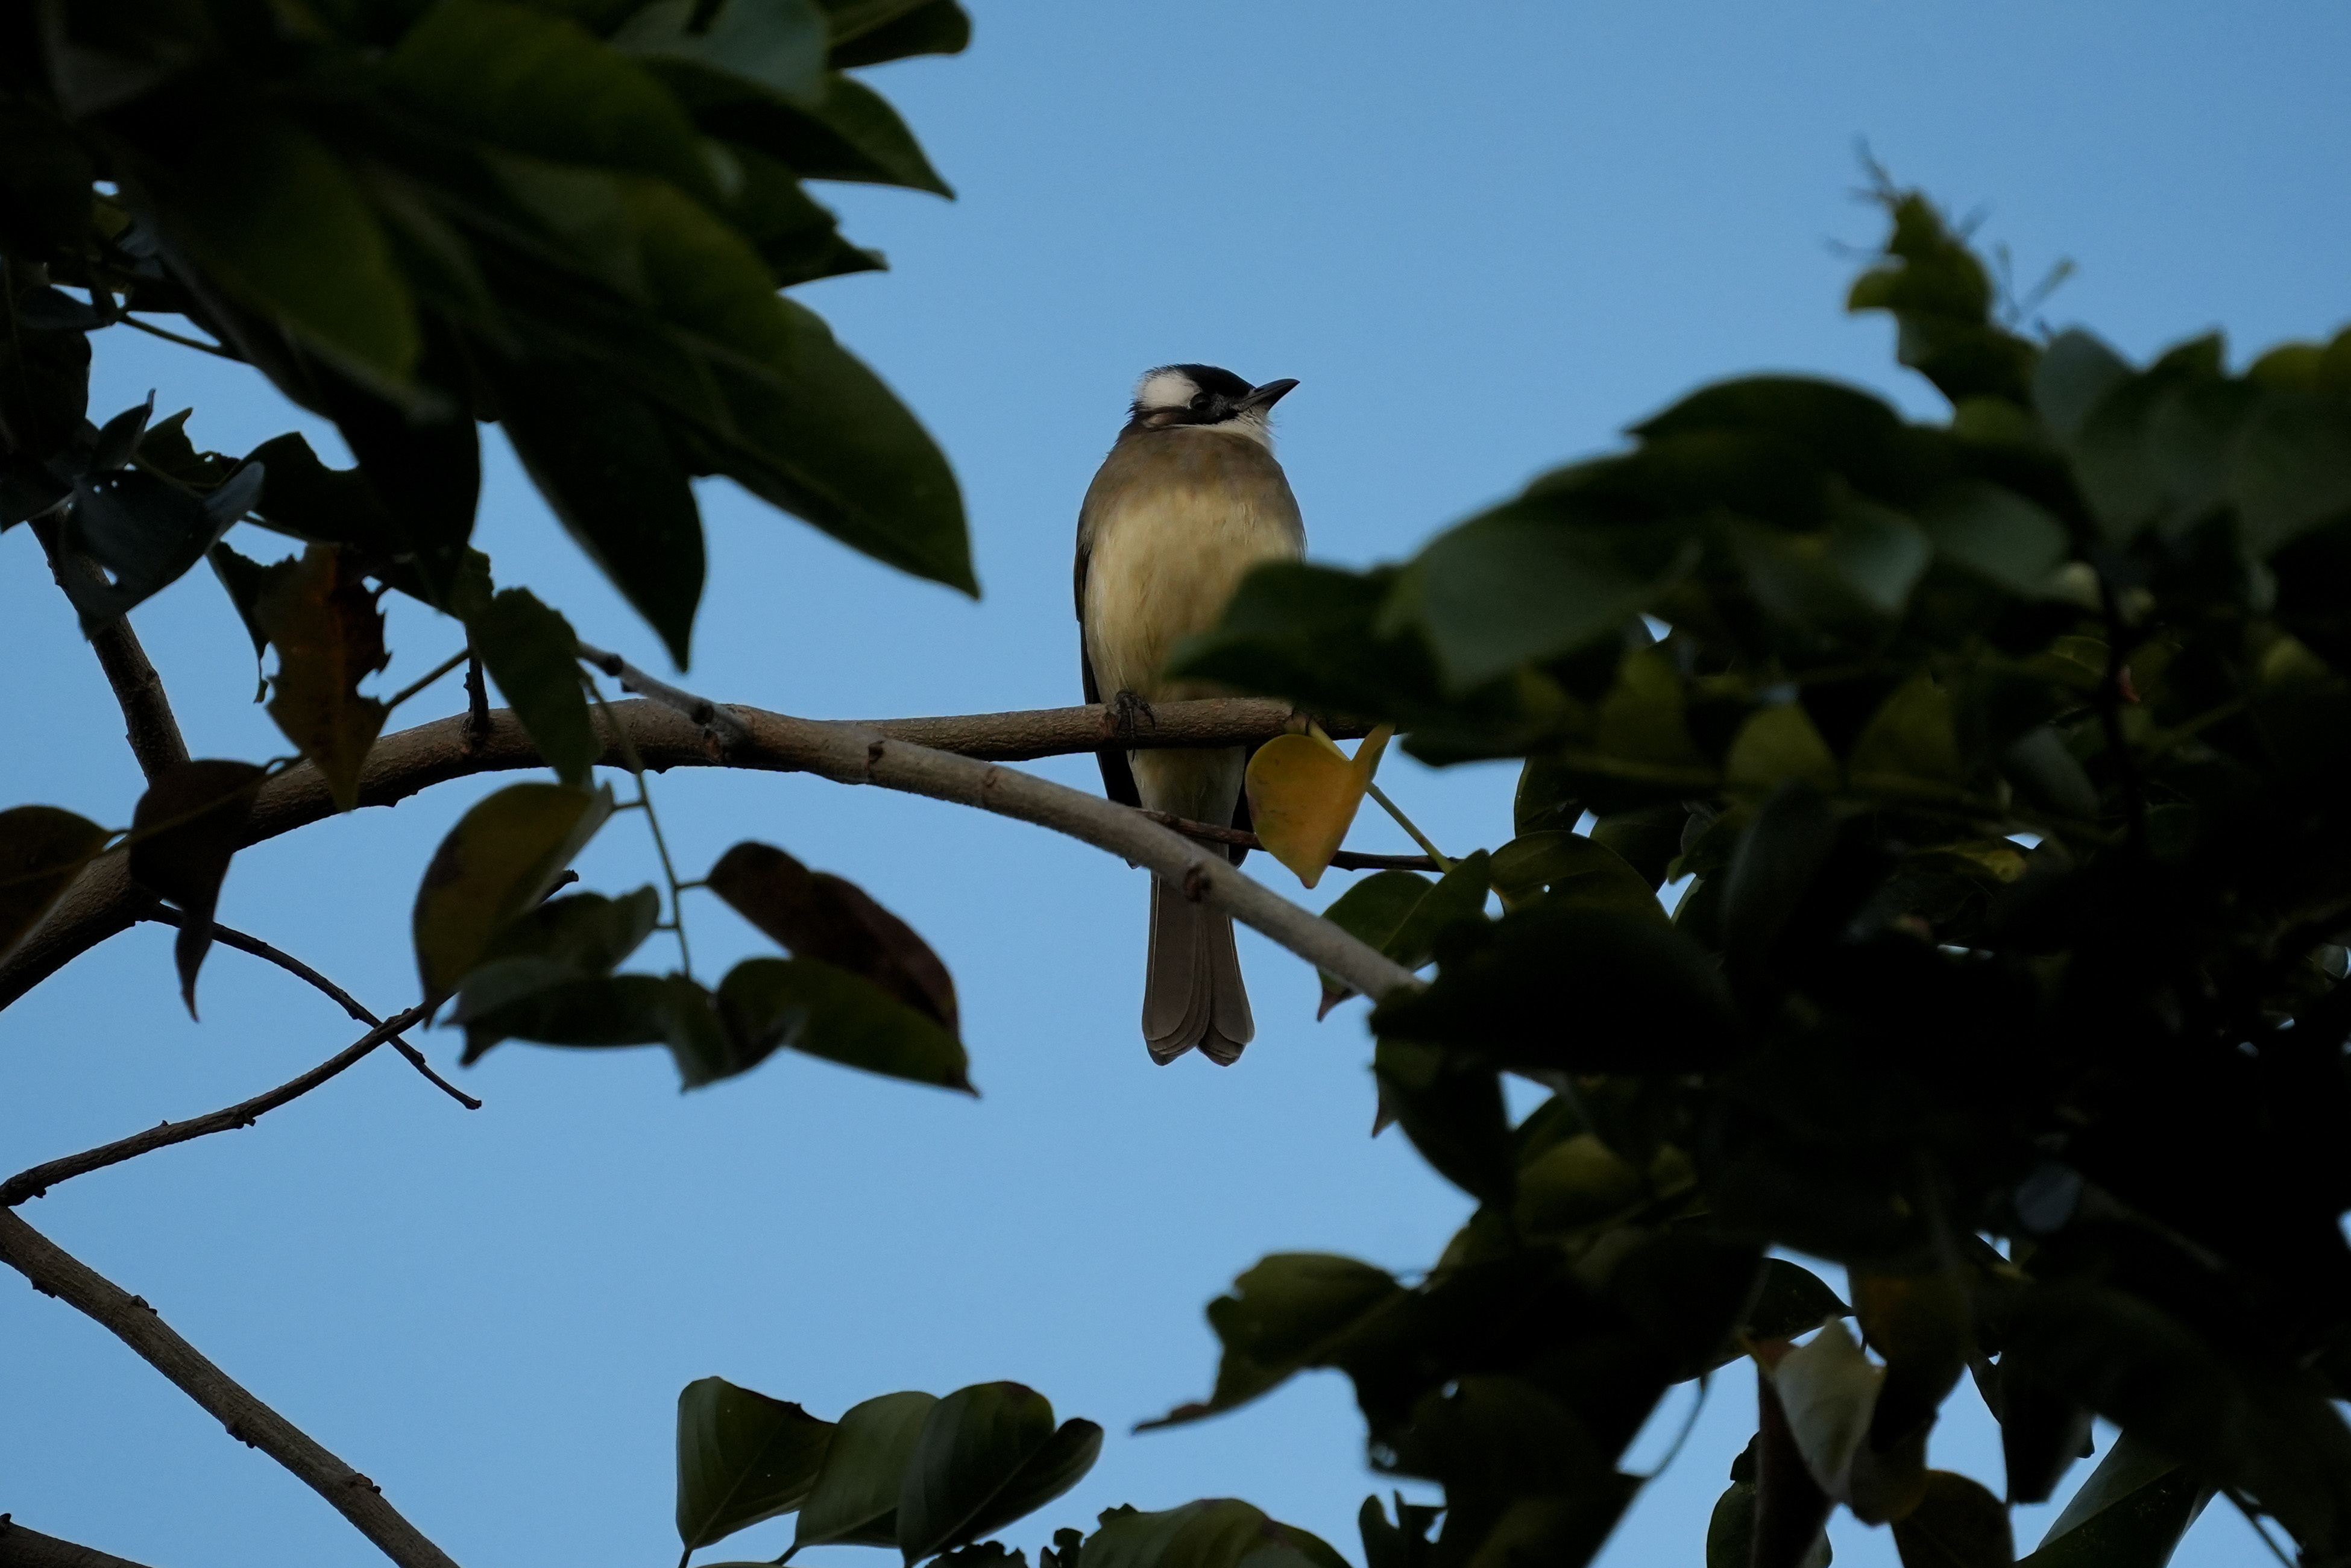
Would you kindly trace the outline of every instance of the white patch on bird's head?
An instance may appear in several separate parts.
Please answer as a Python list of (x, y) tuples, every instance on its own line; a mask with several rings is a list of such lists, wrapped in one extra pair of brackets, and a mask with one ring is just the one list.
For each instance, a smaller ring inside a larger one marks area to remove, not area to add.
[(1161, 368), (1147, 372), (1137, 385), (1134, 402), (1137, 411), (1186, 408), (1201, 389), (1186, 372), (1172, 368)]

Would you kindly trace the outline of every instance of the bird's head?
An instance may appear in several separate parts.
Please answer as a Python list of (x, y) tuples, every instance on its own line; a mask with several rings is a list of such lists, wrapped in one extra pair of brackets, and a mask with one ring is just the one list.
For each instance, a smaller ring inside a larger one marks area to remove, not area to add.
[(1255, 386), (1227, 370), (1204, 364), (1176, 364), (1147, 371), (1138, 383), (1126, 430), (1132, 432), (1182, 426), (1212, 427), (1271, 444), (1268, 413), (1273, 404), (1299, 383), (1293, 379), (1280, 379)]

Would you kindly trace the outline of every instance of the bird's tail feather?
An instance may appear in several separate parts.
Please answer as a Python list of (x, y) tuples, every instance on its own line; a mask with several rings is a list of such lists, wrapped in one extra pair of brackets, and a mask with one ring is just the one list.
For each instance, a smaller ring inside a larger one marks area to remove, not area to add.
[(1218, 1065), (1231, 1065), (1254, 1036), (1254, 1023), (1238, 963), (1231, 916), (1153, 879), (1148, 963), (1141, 1027), (1153, 1060), (1164, 1065), (1196, 1046)]

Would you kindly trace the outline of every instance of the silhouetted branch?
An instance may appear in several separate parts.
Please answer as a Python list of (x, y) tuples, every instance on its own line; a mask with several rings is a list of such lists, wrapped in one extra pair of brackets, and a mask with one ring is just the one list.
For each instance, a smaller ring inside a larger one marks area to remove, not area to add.
[(86, 1546), (44, 1534), (15, 1522), (9, 1515), (0, 1513), (0, 1568), (143, 1568), (136, 1563)]
[(0, 1208), (11, 1208), (46, 1194), (50, 1186), (75, 1176), (130, 1160), (152, 1151), (214, 1134), (251, 1125), (260, 1115), (287, 1103), (339, 1075), (399, 1031), (425, 1019), (430, 1009), (420, 1004), (381, 1022), (353, 1044), (293, 1080), (235, 1105), (176, 1124), (168, 1122), (104, 1145), (35, 1166), (0, 1184)]
[(453, 1561), (388, 1503), (375, 1485), (236, 1383), (165, 1324), (145, 1300), (129, 1294), (63, 1250), (10, 1209), (0, 1209), (0, 1260), (26, 1276), (38, 1291), (67, 1302), (108, 1329), (225, 1426), (230, 1436), (263, 1451), (320, 1495), (392, 1560), (406, 1568), (457, 1568)]
[[(992, 760), (1095, 752), (1108, 743), (1134, 747), (1248, 745), (1287, 732), (1296, 716), (1289, 705), (1249, 698), (1158, 704), (1146, 729), (1131, 741), (1117, 740), (1113, 711), (1103, 705), (1001, 714), (843, 724), (805, 720), (738, 705), (726, 707), (749, 738), (722, 754), (715, 735), (684, 714), (653, 701), (620, 701), (604, 709), (648, 770), (716, 766), (816, 773), (848, 782), (870, 782), (999, 811), (1066, 831), (1184, 884), (1196, 867), (1206, 883), (1256, 888), (1241, 896), (1279, 932), (1232, 904), (1233, 914), (1374, 997), (1409, 976), (1373, 950), (1127, 807), (986, 763)], [(500, 709), (478, 734), (462, 714), (382, 737), (371, 751), (359, 783), (361, 805), (387, 806), (433, 785), (484, 773), (544, 766), (512, 712)], [(122, 854), (100, 856), (0, 966), (0, 1008), (80, 954), (132, 924), (155, 901), (130, 880)], [(269, 779), (256, 792), (244, 842), (264, 841), (334, 814), (335, 803), (317, 769), (306, 762)], [(1342, 938), (1329, 963), (1294, 945), (1291, 936), (1319, 947)], [(599, 759), (608, 767), (628, 765), (616, 737)], [(891, 765), (867, 769), (866, 750), (878, 742)]]
[[(213, 930), (214, 941), (266, 960), (309, 984), (340, 1006), (353, 1020), (375, 1027), (383, 1021), (338, 985), (299, 959), (259, 939), (234, 928), (215, 924)], [(484, 1103), (455, 1086), (436, 1072), (423, 1053), (398, 1034), (386, 1040), (430, 1082), (470, 1110), (479, 1110)], [(183, 924), (183, 915), (165, 904), (141, 913), (139, 919), (177, 927)]]
[[(1254, 832), (1196, 821), (1163, 812), (1143, 809), (1139, 814), (1186, 836), (1202, 841), (1239, 846), (1262, 852), (1265, 846)], [(1341, 870), (1402, 870), (1437, 873), (1445, 869), (1426, 854), (1398, 855), (1341, 851), (1334, 853), (1330, 865)]]
[[(189, 753), (160, 676), (125, 616), (89, 632), (90, 643), (126, 721), (126, 737), (142, 773), (151, 782), (165, 768), (189, 759)], [(61, 549), (58, 528), (55, 517), (36, 518), (31, 525), (48, 559), (52, 573), (62, 588), (66, 570), (78, 571), (102, 584), (108, 582), (102, 568), (86, 557), (77, 555), (69, 560)]]

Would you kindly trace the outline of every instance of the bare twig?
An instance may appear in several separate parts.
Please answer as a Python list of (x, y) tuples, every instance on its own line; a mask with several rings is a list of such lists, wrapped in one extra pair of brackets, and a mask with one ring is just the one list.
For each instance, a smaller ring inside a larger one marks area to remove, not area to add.
[[(160, 676), (125, 616), (89, 632), (89, 642), (125, 718), (127, 740), (143, 774), (152, 782), (162, 770), (189, 759), (189, 753)], [(48, 559), (53, 575), (62, 588), (66, 570), (77, 571), (104, 585), (108, 580), (101, 566), (86, 557), (76, 555), (69, 561), (62, 549), (57, 520), (53, 517), (34, 519), (31, 525)]]
[(10, 1515), (0, 1514), (0, 1568), (143, 1568), (141, 1564), (77, 1543), (47, 1535), (13, 1521)]
[(0, 1209), (0, 1259), (26, 1277), (42, 1292), (66, 1301), (112, 1333), (224, 1425), (230, 1436), (261, 1450), (315, 1490), (401, 1568), (457, 1568), (451, 1559), (390, 1505), (376, 1486), (222, 1372), (162, 1321), (155, 1309), (113, 1284), (60, 1249), (11, 1209)]
[[(373, 1027), (382, 1021), (338, 985), (299, 959), (248, 934), (215, 924), (213, 929), (214, 942), (266, 960), (310, 985), (337, 1003), (355, 1020)], [(420, 1051), (396, 1033), (386, 1040), (426, 1079), (469, 1110), (479, 1110), (484, 1103), (461, 1090), (438, 1074)], [(139, 919), (177, 927), (183, 924), (183, 915), (165, 904), (142, 912)]]
[[(862, 768), (865, 744), (915, 741), (898, 755), (958, 751), (957, 760), (1093, 753), (1113, 734), (1113, 713), (1102, 705), (996, 715), (830, 726), (737, 706), (728, 709), (753, 737), (753, 743), (720, 758), (699, 725), (653, 702), (620, 702), (607, 710), (613, 724), (624, 727), (647, 770), (714, 766), (825, 773), (842, 767), (858, 779), (904, 789), (893, 773), (867, 778)], [(486, 730), (471, 737), (462, 714), (382, 737), (371, 749), (359, 781), (361, 805), (387, 806), (435, 784), (485, 773), (545, 765), (512, 713), (495, 709)], [(83, 952), (131, 925), (154, 900), (130, 880), (124, 855), (110, 852), (92, 863), (0, 966), (0, 1008)], [(1287, 732), (1295, 714), (1287, 704), (1248, 698), (1158, 704), (1155, 727), (1138, 745), (1231, 746), (1250, 744)], [(1248, 883), (1230, 864), (1196, 854), (1180, 839), (1126, 807), (1029, 779), (1115, 835), (1144, 835), (1158, 846), (1148, 858), (1082, 831), (1074, 834), (1140, 862), (1185, 867), (1196, 857), (1211, 875)], [(335, 803), (317, 768), (304, 762), (271, 778), (257, 790), (243, 837), (246, 844), (266, 841), (336, 813)], [(1024, 775), (974, 766), (959, 775), (973, 783), (992, 773), (999, 784)], [(1381, 959), (1379, 991), (1405, 973)], [(1263, 889), (1265, 896), (1316, 925), (1324, 924)], [(608, 743), (601, 762), (626, 765), (616, 743)], [(988, 809), (1003, 810), (1004, 794), (991, 786)], [(1354, 733), (1325, 724), (1334, 737)], [(1358, 943), (1350, 951), (1377, 956)]]
[[(1257, 833), (1197, 821), (1146, 809), (1139, 809), (1140, 814), (1185, 836), (1203, 841), (1263, 851), (1264, 847)], [(1332, 867), (1343, 870), (1397, 870), (1437, 872), (1446, 869), (1427, 855), (1395, 855), (1341, 851), (1332, 855)]]
[(489, 710), (483, 666), (477, 655), (473, 654), (469, 649), (465, 687), (467, 697), (468, 737), (476, 737), (486, 733), (489, 726)]
[(715, 737), (723, 748), (729, 748), (745, 739), (747, 732), (740, 719), (725, 707), (653, 677), (617, 655), (581, 642), (578, 645), (580, 657), (619, 682), (623, 689), (654, 700), (681, 714)]
[(167, 1122), (115, 1142), (36, 1166), (0, 1183), (0, 1208), (11, 1208), (45, 1195), (50, 1186), (68, 1179), (129, 1160), (152, 1151), (214, 1134), (252, 1125), (258, 1117), (301, 1096), (341, 1073), (394, 1034), (426, 1019), (429, 1009), (420, 1004), (380, 1023), (349, 1047), (293, 1080), (239, 1103), (180, 1123)]

